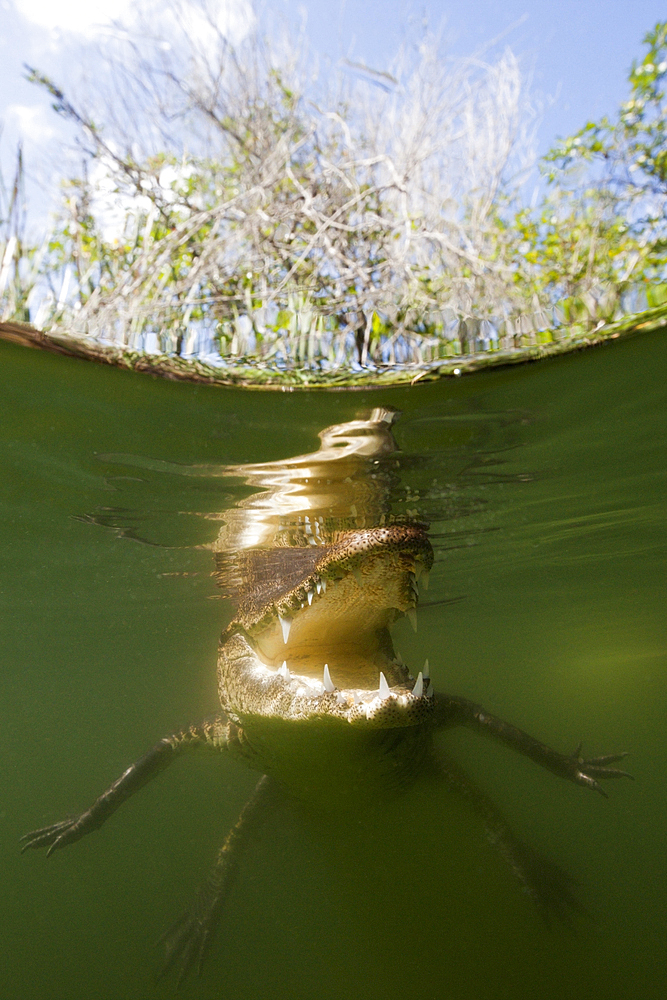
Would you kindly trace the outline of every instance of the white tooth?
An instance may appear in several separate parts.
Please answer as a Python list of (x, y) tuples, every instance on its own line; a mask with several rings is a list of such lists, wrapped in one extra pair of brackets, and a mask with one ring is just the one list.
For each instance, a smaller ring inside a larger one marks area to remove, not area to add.
[(363, 583), (363, 579), (360, 571), (358, 568), (354, 567), (352, 570), (353, 575), (359, 587), (363, 588), (364, 584)]
[(284, 660), (282, 665), (277, 672), (283, 677), (286, 682), (290, 682), (291, 676), (286, 660), (285, 662)]
[(314, 593), (310, 588), (307, 592), (307, 598), (309, 606), (312, 605), (312, 604)]
[(405, 613), (415, 633), (417, 632), (417, 615), (416, 608), (410, 606)]
[(322, 589), (322, 582), (320, 578), (317, 578), (316, 583), (316, 588), (318, 596), (321, 593)]
[(430, 685), (426, 693), (426, 697), (431, 698), (434, 696), (434, 689)]
[(284, 643), (287, 644), (289, 637), (292, 620), (288, 618), (284, 618), (279, 615), (279, 620), (282, 630), (283, 635)]
[(323, 683), (324, 687), (327, 692), (331, 693), (336, 689), (331, 679), (328, 664), (325, 664), (324, 668), (323, 677)]
[(342, 706), (347, 704), (347, 699), (342, 691), (336, 691), (336, 700), (337, 704)]
[(321, 583), (321, 587), (322, 593), (326, 593), (326, 586), (327, 586), (325, 578), (322, 578)]
[(423, 670), (423, 676), (426, 681), (430, 678), (430, 671), (429, 660), (425, 659)]
[(357, 691), (353, 692), (353, 701), (354, 705), (359, 705), (361, 702), (361, 698)]
[(387, 699), (390, 695), (390, 688), (383, 672), (380, 672), (379, 687), (379, 695), (381, 699)]
[(421, 577), (422, 583), (425, 590), (428, 590), (429, 586), (429, 571), (423, 570)]
[(413, 696), (417, 698), (422, 697), (423, 693), (423, 677), (422, 672), (420, 672), (417, 679), (412, 692)]

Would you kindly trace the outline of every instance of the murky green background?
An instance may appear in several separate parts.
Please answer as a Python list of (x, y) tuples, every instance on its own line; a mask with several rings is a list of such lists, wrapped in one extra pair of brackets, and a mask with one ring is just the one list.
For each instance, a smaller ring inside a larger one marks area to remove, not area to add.
[(408, 664), (430, 659), (435, 686), (473, 698), (560, 749), (572, 750), (581, 738), (590, 754), (630, 748), (636, 781), (612, 783), (608, 802), (468, 733), (447, 734), (442, 740), (491, 793), (520, 833), (576, 875), (591, 916), (569, 928), (544, 926), (462, 802), (419, 785), (395, 803), (346, 825), (310, 823), (288, 804), (269, 821), (248, 852), (202, 979), (183, 986), (184, 998), (513, 998), (662, 998), (665, 993), (667, 774), (666, 751), (665, 470), (667, 466), (667, 366), (664, 330), (557, 360), (413, 389), (347, 394), (250, 393), (175, 384), (0, 344), (0, 699), (2, 756), (0, 810), (0, 996), (25, 1000), (124, 1000), (174, 996), (173, 981), (153, 984), (160, 954), (154, 943), (189, 902), (256, 777), (227, 758), (183, 760), (132, 800), (100, 832), (53, 856), (17, 853), (20, 834), (82, 809), (157, 738), (214, 710), (217, 636), (230, 615), (209, 574), (217, 524), (208, 518), (247, 494), (247, 488), (194, 466), (266, 461), (316, 449), (318, 429), (382, 402), (398, 407), (403, 491), (396, 504), (430, 515), (438, 559), (417, 637), (403, 621), (395, 627), (396, 643)]

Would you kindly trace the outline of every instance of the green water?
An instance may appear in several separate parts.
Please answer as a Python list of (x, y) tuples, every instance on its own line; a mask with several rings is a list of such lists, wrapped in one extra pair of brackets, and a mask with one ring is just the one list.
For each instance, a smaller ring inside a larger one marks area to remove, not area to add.
[(202, 979), (188, 981), (179, 994), (187, 998), (509, 998), (662, 998), (665, 992), (666, 782), (665, 471), (667, 467), (667, 371), (664, 330), (561, 359), (434, 385), (364, 394), (247, 393), (164, 382), (0, 343), (0, 445), (2, 794), (0, 801), (2, 1000), (141, 1000), (175, 995), (172, 981), (153, 982), (160, 955), (154, 943), (189, 902), (257, 778), (227, 757), (181, 761), (133, 799), (100, 832), (47, 859), (40, 852), (18, 853), (18, 836), (83, 808), (159, 737), (214, 710), (216, 640), (231, 611), (216, 593), (207, 545), (219, 531), (213, 516), (249, 494), (247, 486), (215, 475), (215, 466), (280, 459), (316, 449), (318, 431), (381, 402), (399, 408), (400, 477), (396, 505), (431, 517), (437, 561), (416, 637), (404, 620), (394, 628), (395, 642), (409, 665), (429, 657), (436, 688), (466, 695), (560, 749), (573, 750), (581, 738), (590, 754), (629, 748), (636, 781), (611, 783), (609, 801), (553, 777), (529, 762), (466, 732), (443, 735), (442, 741), (496, 800), (519, 833), (575, 875), (592, 918), (575, 920), (574, 928), (546, 928), (486, 840), (480, 824), (455, 797), (420, 786), (350, 827), (309, 822), (287, 803), (265, 826), (246, 856)]

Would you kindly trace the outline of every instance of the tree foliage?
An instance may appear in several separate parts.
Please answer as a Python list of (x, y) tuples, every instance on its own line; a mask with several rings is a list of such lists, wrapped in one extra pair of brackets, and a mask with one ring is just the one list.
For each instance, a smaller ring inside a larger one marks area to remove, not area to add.
[(538, 221), (532, 220), (532, 260), (545, 287), (558, 301), (593, 322), (611, 318), (627, 290), (643, 288), (650, 305), (662, 298), (667, 246), (667, 107), (664, 87), (667, 76), (667, 22), (658, 22), (645, 38), (646, 51), (641, 61), (634, 61), (629, 74), (630, 95), (614, 120), (604, 116), (599, 122), (587, 122), (577, 133), (557, 143), (543, 162), (549, 190)]
[(86, 151), (81, 174), (64, 182), (61, 208), (48, 240), (41, 272), (41, 304), (32, 320), (130, 347), (189, 355), (217, 349), (224, 358), (251, 356), (275, 365), (323, 367), (435, 360), (444, 356), (549, 341), (563, 324), (590, 328), (616, 318), (639, 287), (653, 291), (664, 276), (667, 159), (663, 85), (667, 66), (667, 22), (646, 35), (647, 54), (630, 69), (630, 96), (615, 121), (604, 118), (558, 144), (544, 160), (547, 192), (535, 209), (521, 204), (521, 186), (529, 169), (534, 116), (516, 60), (509, 51), (454, 62), (445, 57), (436, 37), (424, 36), (407, 46), (390, 74), (349, 63), (336, 87), (316, 81), (310, 56), (296, 42), (269, 42), (256, 31), (234, 46), (219, 33), (205, 57), (193, 42), (186, 57), (160, 43), (125, 39), (103, 55), (115, 92), (77, 104), (37, 69), (29, 77), (51, 93), (56, 111), (76, 124)]

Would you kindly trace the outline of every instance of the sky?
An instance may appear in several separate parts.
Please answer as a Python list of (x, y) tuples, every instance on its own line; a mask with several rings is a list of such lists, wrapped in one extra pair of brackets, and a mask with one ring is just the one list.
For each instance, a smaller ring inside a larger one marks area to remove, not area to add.
[[(667, 18), (667, 10), (659, 0), (520, 0), (423, 0), (414, 4), (402, 0), (264, 0), (258, 10), (303, 23), (313, 49), (321, 55), (324, 66), (348, 58), (379, 70), (387, 68), (412, 23), (441, 30), (448, 50), (454, 55), (470, 55), (500, 35), (520, 60), (541, 111), (537, 151), (544, 154), (558, 136), (570, 135), (589, 120), (614, 113), (627, 93), (627, 73), (632, 62), (642, 51), (642, 38), (657, 20)], [(50, 109), (48, 96), (24, 80), (24, 64), (33, 65), (67, 87), (75, 83), (80, 54), (95, 41), (103, 40), (113, 20), (131, 24), (139, 8), (164, 32), (170, 32), (167, 5), (159, 0), (0, 0), (0, 159), (7, 179), (18, 139), (24, 142), (29, 180), (29, 195), (34, 214), (46, 214), (69, 139), (62, 123)], [(209, 33), (197, 11), (197, 4), (208, 3), (228, 37), (241, 37), (253, 17), (250, 0), (181, 0), (204, 46)]]

